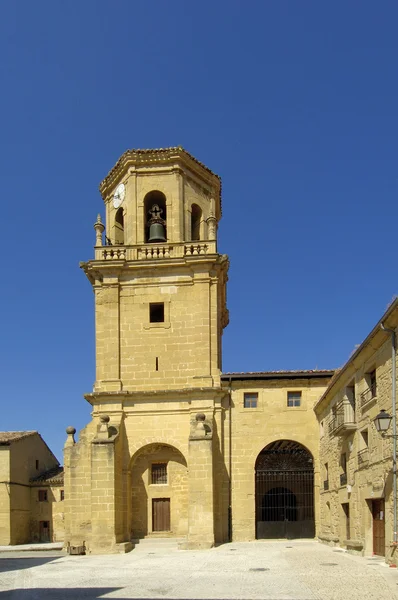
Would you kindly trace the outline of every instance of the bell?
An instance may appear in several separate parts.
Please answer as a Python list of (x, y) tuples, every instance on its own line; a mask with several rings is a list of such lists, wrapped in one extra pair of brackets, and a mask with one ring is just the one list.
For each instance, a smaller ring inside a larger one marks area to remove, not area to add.
[(160, 222), (154, 222), (150, 224), (148, 243), (149, 242), (165, 242), (166, 240), (165, 233), (165, 229), (164, 225)]

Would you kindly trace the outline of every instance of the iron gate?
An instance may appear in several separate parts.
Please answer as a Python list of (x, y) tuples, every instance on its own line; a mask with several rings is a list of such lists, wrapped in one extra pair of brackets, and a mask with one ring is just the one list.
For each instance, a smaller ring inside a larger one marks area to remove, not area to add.
[(273, 443), (261, 452), (256, 463), (256, 539), (271, 538), (292, 538), (315, 537), (313, 488), (314, 478), (312, 457), (308, 451), (298, 443), (285, 440)]

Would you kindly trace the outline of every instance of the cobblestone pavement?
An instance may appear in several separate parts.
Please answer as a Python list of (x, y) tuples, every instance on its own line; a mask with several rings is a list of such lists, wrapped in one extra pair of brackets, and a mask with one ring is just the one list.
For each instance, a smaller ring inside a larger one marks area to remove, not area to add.
[(266, 541), (247, 543), (231, 543), (207, 551), (184, 551), (165, 545), (139, 546), (128, 555), (68, 556), (58, 551), (12, 552), (0, 554), (0, 599), (31, 600), (120, 599), (124, 598), (207, 599), (238, 599), (335, 600), (398, 599), (398, 571), (387, 567), (382, 559), (357, 557), (312, 541)]

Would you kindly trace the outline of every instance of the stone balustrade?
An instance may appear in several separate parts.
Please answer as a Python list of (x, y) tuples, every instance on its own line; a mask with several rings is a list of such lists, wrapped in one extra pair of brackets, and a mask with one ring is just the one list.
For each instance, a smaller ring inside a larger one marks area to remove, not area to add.
[(121, 260), (134, 261), (157, 260), (166, 260), (172, 258), (180, 258), (194, 256), (203, 256), (216, 253), (216, 241), (204, 241), (199, 242), (168, 244), (153, 244), (120, 246), (97, 246), (95, 249), (95, 260)]
[(335, 435), (344, 434), (347, 432), (355, 430), (357, 426), (356, 423), (355, 409), (348, 399), (344, 399), (338, 403), (335, 408), (335, 412), (331, 415), (329, 423), (329, 435)]
[(102, 248), (100, 254), (101, 254), (100, 259), (109, 260), (125, 260), (126, 256), (126, 251), (125, 247), (119, 247), (108, 246)]
[(173, 257), (173, 245), (146, 245), (137, 249), (137, 256), (138, 260), (166, 259), (172, 257)]
[(203, 255), (207, 254), (208, 250), (208, 245), (205, 243), (194, 243), (196, 244), (191, 244), (185, 245), (185, 254), (186, 256), (197, 255)]

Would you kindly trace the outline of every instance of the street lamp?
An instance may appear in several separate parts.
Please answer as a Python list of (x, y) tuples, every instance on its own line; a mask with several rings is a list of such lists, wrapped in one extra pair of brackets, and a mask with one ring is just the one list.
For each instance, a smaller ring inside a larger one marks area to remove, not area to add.
[(392, 420), (392, 416), (383, 409), (379, 413), (374, 420), (375, 426), (377, 431), (383, 435), (387, 432), (390, 427)]

